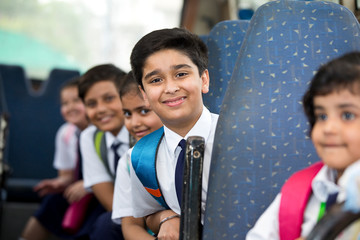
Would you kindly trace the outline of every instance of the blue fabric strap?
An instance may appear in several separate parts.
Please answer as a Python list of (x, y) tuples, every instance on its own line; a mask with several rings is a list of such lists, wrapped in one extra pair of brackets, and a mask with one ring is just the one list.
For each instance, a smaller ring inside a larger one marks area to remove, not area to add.
[(186, 142), (183, 138), (179, 143), (179, 144), (177, 145), (181, 147), (181, 151), (178, 157), (178, 158), (175, 171), (175, 183), (177, 196), (179, 204), (181, 207), (182, 197), (183, 178), (184, 172), (184, 165)]
[(163, 136), (164, 132), (163, 126), (161, 128), (145, 136), (138, 141), (135, 145), (131, 154), (132, 165), (137, 176), (141, 182), (148, 193), (152, 195), (164, 208), (169, 209), (169, 208), (164, 199), (160, 189), (156, 174), (156, 164), (157, 150)]

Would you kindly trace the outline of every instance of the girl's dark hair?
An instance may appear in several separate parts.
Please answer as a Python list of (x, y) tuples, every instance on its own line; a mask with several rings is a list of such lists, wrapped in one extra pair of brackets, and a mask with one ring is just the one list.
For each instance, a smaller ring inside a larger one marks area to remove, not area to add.
[(136, 94), (142, 98), (142, 95), (140, 91), (139, 86), (134, 76), (132, 71), (131, 71), (123, 77), (123, 83), (120, 89), (119, 93), (121, 98), (127, 94), (131, 93)]
[(117, 91), (119, 91), (122, 84), (122, 78), (125, 74), (125, 72), (120, 69), (112, 64), (104, 64), (102, 65), (98, 65), (90, 69), (82, 75), (80, 80), (78, 90), (79, 88), (79, 94), (80, 98), (84, 101), (85, 96), (89, 89), (96, 83), (103, 81), (112, 81), (115, 85), (117, 89)]
[(360, 92), (360, 52), (352, 52), (344, 55), (338, 58), (332, 60), (326, 64), (320, 67), (318, 71), (313, 78), (308, 89), (305, 93), (303, 97), (303, 103), (304, 111), (307, 117), (310, 124), (310, 134), (314, 126), (316, 120), (314, 110), (314, 98), (317, 96), (323, 96), (331, 93), (335, 91), (338, 91), (346, 89), (353, 93), (357, 93)]
[(130, 59), (132, 70), (136, 80), (138, 84), (143, 88), (142, 80), (143, 70), (145, 63), (149, 56), (157, 52), (162, 50), (171, 49), (176, 50), (184, 54), (191, 59), (191, 60), (198, 68), (200, 76), (207, 68), (208, 62), (207, 48), (204, 42), (196, 35), (185, 29), (179, 28), (175, 28), (171, 29), (163, 29), (154, 31), (146, 35), (139, 40), (134, 47), (131, 54)]

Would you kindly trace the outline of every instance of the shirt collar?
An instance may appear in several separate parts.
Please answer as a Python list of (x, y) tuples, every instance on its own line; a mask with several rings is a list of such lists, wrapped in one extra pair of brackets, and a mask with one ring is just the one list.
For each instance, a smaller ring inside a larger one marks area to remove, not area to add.
[(335, 181), (337, 173), (336, 170), (330, 168), (326, 165), (324, 165), (324, 166), (315, 177), (313, 181), (312, 182), (312, 188), (313, 192), (317, 199), (318, 199), (322, 202), (326, 202), (327, 198), (328, 198), (329, 194), (331, 194), (339, 192), (339, 186), (336, 185)]
[(107, 149), (110, 149), (112, 144), (115, 142), (120, 142), (124, 144), (129, 144), (129, 133), (125, 126), (123, 126), (120, 131), (116, 137), (112, 134), (109, 132), (105, 132), (106, 141)]
[[(203, 109), (202, 113), (200, 117), (193, 127), (186, 135), (184, 138), (185, 140), (190, 136), (200, 136), (204, 138), (206, 143), (210, 133), (211, 129), (211, 114), (209, 110), (204, 106), (203, 105)], [(164, 132), (168, 149), (173, 153), (174, 153), (178, 145), (178, 144), (183, 137), (179, 135), (165, 126), (164, 127)]]

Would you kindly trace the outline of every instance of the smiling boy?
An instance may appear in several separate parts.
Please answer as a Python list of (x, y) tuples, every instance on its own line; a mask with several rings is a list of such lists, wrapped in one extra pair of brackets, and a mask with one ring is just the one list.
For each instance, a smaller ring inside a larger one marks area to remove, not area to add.
[[(206, 45), (195, 35), (184, 29), (176, 28), (153, 31), (143, 37), (135, 46), (131, 55), (131, 64), (134, 75), (139, 85), (145, 100), (149, 103), (154, 112), (160, 117), (164, 127), (142, 138), (135, 146), (131, 154), (132, 163), (131, 176), (134, 217), (147, 217), (147, 223), (151, 230), (156, 233), (159, 239), (166, 236), (171, 236), (176, 240), (179, 236), (179, 215), (181, 211), (181, 205), (182, 180), (177, 180), (177, 166), (183, 159), (178, 160), (181, 150), (186, 147), (178, 145), (190, 136), (202, 136), (205, 140), (205, 150), (202, 189), (202, 213), (204, 213), (208, 181), (211, 154), (218, 115), (210, 113), (203, 104), (202, 94), (209, 92), (209, 74), (207, 68), (208, 59)], [(160, 189), (146, 189), (140, 179), (142, 174), (152, 170), (138, 168), (141, 161), (153, 161), (156, 169), (156, 178)], [(150, 159), (141, 157), (137, 159), (139, 146), (146, 141), (153, 142), (153, 137), (160, 134), (161, 138), (154, 150), (158, 149), (155, 155)]]
[[(125, 73), (114, 65), (110, 64), (102, 64), (94, 67), (88, 70), (81, 78), (79, 86), (79, 95), (84, 102), (86, 113), (90, 121), (93, 125), (84, 130), (80, 137), (80, 145), (84, 163), (83, 165), (84, 187), (92, 191), (107, 212), (100, 216), (95, 224), (92, 232), (90, 236), (91, 239), (122, 239), (121, 227), (114, 224), (111, 220), (111, 215), (113, 200), (115, 172), (117, 167), (117, 163), (120, 158), (129, 148), (129, 134), (127, 130), (124, 126), (124, 118), (119, 93)], [(95, 139), (99, 130), (105, 133), (103, 134), (100, 142), (105, 142), (103, 146), (105, 154), (99, 157), (95, 144)]]

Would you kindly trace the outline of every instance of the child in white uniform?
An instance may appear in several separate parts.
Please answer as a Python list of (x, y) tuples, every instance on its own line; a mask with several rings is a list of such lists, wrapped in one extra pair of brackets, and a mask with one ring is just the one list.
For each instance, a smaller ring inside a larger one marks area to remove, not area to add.
[[(287, 217), (285, 205), (282, 205), (286, 195), (283, 187), (282, 191), (258, 220), (254, 227), (248, 232), (246, 240), (272, 240), (283, 239), (283, 236), (293, 239), (302, 239), (307, 237), (310, 232), (324, 213), (323, 206), (329, 207), (331, 198), (335, 198), (338, 202), (346, 200), (346, 194), (343, 187), (340, 183), (347, 169), (355, 167), (360, 158), (360, 52), (354, 52), (333, 60), (321, 67), (316, 74), (303, 98), (303, 104), (306, 115), (310, 124), (311, 139), (323, 164), (319, 169), (317, 173), (310, 183), (312, 193), (307, 201), (304, 212), (300, 212), (300, 216), (303, 217), (302, 224), (296, 227), (294, 225), (287, 228), (282, 225), (283, 219), (278, 216), (283, 216)], [(302, 177), (296, 181), (304, 181)], [(291, 207), (287, 205), (287, 210)]]
[[(146, 231), (145, 223), (143, 218), (136, 218), (132, 217), (132, 201), (130, 175), (130, 156), (129, 152), (120, 159), (116, 175), (112, 217), (114, 221), (121, 224), (124, 238), (128, 240), (135, 239), (152, 240), (154, 237)], [(138, 87), (137, 83), (133, 76), (132, 72), (129, 72), (120, 91), (120, 95), (125, 119), (125, 126), (133, 137), (137, 140), (141, 139), (144, 136), (158, 129), (163, 125), (159, 118), (145, 102)]]
[(30, 218), (21, 236), (27, 240), (36, 239), (46, 239), (50, 233), (52, 233), (63, 238), (71, 238), (85, 236), (88, 232), (87, 226), (90, 222), (84, 224), (82, 229), (76, 234), (68, 234), (61, 228), (62, 217), (70, 203), (77, 201), (88, 193), (84, 188), (82, 178), (75, 179), (77, 169), (76, 168), (77, 161), (79, 160), (78, 149), (78, 139), (80, 132), (88, 126), (88, 121), (86, 117), (84, 105), (78, 95), (78, 83), (79, 79), (72, 79), (64, 84), (60, 90), (61, 106), (61, 113), (66, 122), (59, 129), (56, 135), (55, 149), (54, 166), (58, 171), (58, 177), (51, 179), (46, 179), (38, 183), (34, 189), (40, 196), (44, 196), (41, 206), (34, 216)]
[[(87, 189), (92, 191), (97, 199), (103, 207), (105, 211), (96, 221), (90, 234), (90, 239), (115, 239), (119, 240), (123, 239), (121, 230), (121, 226), (115, 225), (111, 219), (111, 215), (113, 200), (115, 173), (117, 167), (117, 163), (121, 156), (124, 155), (129, 148), (129, 134), (127, 130), (124, 126), (124, 118), (119, 93), (125, 74), (122, 70), (111, 64), (104, 64), (93, 67), (83, 74), (79, 86), (79, 94), (85, 105), (86, 114), (93, 125), (84, 130), (80, 138), (80, 145), (83, 158), (83, 169), (84, 185)], [(96, 149), (95, 138), (95, 134), (99, 129), (103, 133), (102, 143), (104, 139), (106, 141), (102, 147), (104, 155), (99, 156)]]
[[(145, 188), (132, 167), (130, 172), (133, 202), (133, 216), (138, 217), (146, 217), (146, 223), (159, 239), (169, 236), (175, 239), (179, 237), (180, 222), (178, 216), (180, 212), (181, 189), (176, 190), (175, 172), (181, 150), (186, 147), (179, 147), (179, 141), (183, 142), (190, 136), (202, 136), (205, 140), (205, 152), (203, 168), (202, 197), (202, 212), (204, 212), (206, 199), (211, 154), (218, 115), (210, 113), (203, 105), (202, 94), (208, 92), (209, 81), (207, 50), (206, 45), (195, 35), (184, 29), (175, 28), (154, 31), (144, 36), (135, 46), (131, 55), (131, 65), (136, 79), (141, 88), (144, 98), (150, 105), (153, 110), (160, 118), (164, 125), (164, 135), (158, 146), (156, 161), (156, 174), (159, 184), (159, 189), (168, 207), (161, 205)], [(131, 157), (141, 141), (153, 138), (155, 132), (142, 138), (135, 146), (132, 152)], [(180, 179), (180, 189), (182, 184)]]

